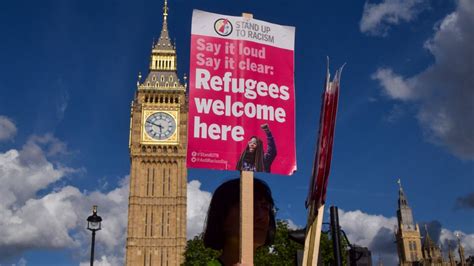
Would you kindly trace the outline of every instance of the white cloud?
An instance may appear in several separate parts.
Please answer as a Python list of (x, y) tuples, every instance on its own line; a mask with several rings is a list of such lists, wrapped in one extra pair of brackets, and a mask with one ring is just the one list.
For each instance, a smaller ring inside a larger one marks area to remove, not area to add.
[(0, 141), (3, 141), (12, 139), (15, 135), (17, 131), (17, 129), (14, 123), (8, 118), (4, 116), (0, 116)]
[(393, 99), (404, 100), (411, 100), (415, 98), (415, 94), (413, 86), (410, 81), (406, 80), (401, 76), (394, 73), (391, 69), (384, 68), (380, 68), (370, 77), (373, 79), (379, 81), (379, 82), (387, 96)]
[[(351, 244), (367, 247), (371, 250), (372, 254), (381, 257), (385, 265), (397, 265), (398, 259), (395, 241), (395, 229), (397, 225), (397, 221), (396, 217), (386, 217), (382, 215), (367, 214), (359, 210), (351, 211), (347, 211), (339, 210), (339, 218), (341, 227), (346, 233)], [(456, 240), (455, 233), (461, 233), (462, 244), (467, 255), (474, 254), (474, 234), (467, 234), (460, 231), (453, 232), (442, 227), (439, 239), (432, 239), (436, 242), (441, 245), (446, 252), (448, 242), (452, 243)]]
[(359, 210), (353, 211), (347, 211), (339, 210), (339, 219), (341, 227), (345, 232), (351, 244), (354, 244), (359, 246), (368, 247), (372, 254), (382, 260), (384, 265), (398, 265), (398, 260), (394, 234), (394, 229), (397, 224), (397, 219), (394, 217), (385, 217), (381, 215), (374, 215), (365, 213)]
[[(372, 245), (374, 240), (383, 230), (390, 232), (391, 239), (387, 239), (388, 243), (393, 243), (394, 239), (394, 234), (393, 236), (394, 229), (397, 224), (397, 219), (393, 217), (388, 218), (381, 215), (373, 215), (362, 212), (359, 210), (346, 212), (339, 210), (339, 217), (340, 223), (351, 243), (371, 248), (378, 248)], [(380, 252), (383, 250), (377, 250)], [(383, 252), (387, 252), (385, 249)]]
[[(30, 250), (47, 249), (72, 249), (81, 265), (87, 265), (90, 254), (90, 232), (86, 230), (86, 219), (91, 213), (91, 205), (99, 205), (98, 214), (103, 217), (102, 230), (96, 234), (96, 265), (124, 265), (127, 219), (129, 177), (123, 178), (115, 189), (108, 192), (93, 191), (93, 192), (82, 191), (72, 186), (58, 187), (42, 196), (38, 196), (38, 192), (49, 187), (72, 171), (71, 169), (63, 168), (52, 162), (48, 154), (58, 154), (57, 149), (52, 147), (58, 140), (50, 136), (33, 136), (19, 151), (13, 149), (0, 154), (0, 229), (0, 257), (2, 261), (18, 262), (23, 252)], [(368, 247), (374, 254), (378, 254), (387, 265), (396, 261), (396, 250), (393, 233), (397, 218), (367, 214), (360, 211), (340, 211), (340, 223), (352, 243)], [(201, 190), (201, 183), (196, 180), (188, 182), (188, 211), (187, 215), (188, 239), (202, 231), (211, 197), (211, 193)], [(471, 255), (474, 251), (474, 234), (463, 234), (462, 241), (467, 253)], [(440, 243), (454, 240), (454, 233), (442, 228), (440, 239)], [(287, 220), (291, 228), (299, 227), (291, 220)]]
[[(46, 155), (41, 147), (36, 140), (37, 136), (33, 136), (19, 151), (14, 149), (8, 151), (4, 153), (0, 153), (0, 182), (3, 186), (0, 186), (0, 198), (1, 206), (9, 208), (24, 204), (26, 200), (32, 198), (40, 190), (57, 181), (66, 174), (72, 172), (72, 169), (58, 166), (56, 168), (52, 163), (48, 161)], [(48, 144), (48, 141), (42, 144)]]
[(198, 180), (193, 180), (188, 183), (187, 188), (187, 238), (190, 239), (197, 235), (203, 231), (204, 223), (207, 216), (207, 213), (211, 198), (211, 192), (202, 191), (200, 188), (201, 184)]
[(288, 224), (288, 228), (291, 230), (301, 229), (302, 227), (298, 225), (292, 220), (290, 219), (286, 219), (286, 220)]
[[(95, 204), (99, 205), (99, 214), (104, 216), (103, 229), (97, 235), (97, 254), (107, 254), (109, 259), (114, 256), (123, 257), (124, 249), (128, 194), (128, 178), (124, 179), (117, 188), (107, 193), (96, 192), (88, 193), (71, 186), (57, 187), (51, 187), (68, 174), (75, 171), (52, 161), (50, 156), (67, 153), (66, 145), (51, 135), (31, 136), (20, 150), (13, 149), (0, 153), (0, 207), (0, 262), (14, 260), (27, 250), (42, 249), (58, 249), (67, 248), (76, 250), (78, 258), (85, 258), (89, 255), (90, 233), (85, 230), (87, 216), (91, 214), (90, 207)], [(42, 196), (38, 196), (39, 191), (52, 190)]]
[(380, 68), (371, 76), (378, 81), (386, 95), (393, 99), (416, 104), (419, 108), (417, 117), (429, 141), (443, 146), (462, 159), (474, 160), (474, 74), (474, 50), (472, 46), (474, 38), (474, 2), (469, 0), (459, 0), (456, 11), (446, 16), (440, 24), (436, 27), (434, 36), (425, 43), (425, 47), (434, 55), (435, 62), (419, 74), (406, 78), (395, 73), (389, 68)]
[[(456, 248), (457, 252), (457, 239), (456, 235), (459, 234), (461, 240), (461, 244), (464, 248), (465, 253), (467, 257), (474, 254), (474, 234), (466, 234), (460, 231), (453, 231), (446, 229), (443, 228), (441, 231), (439, 242), (442, 245), (442, 249), (447, 253), (448, 248), (448, 244), (449, 242), (451, 244), (451, 248)], [(454, 252), (456, 257), (459, 258), (458, 253)]]
[(402, 22), (409, 22), (415, 19), (418, 14), (426, 7), (426, 0), (384, 0), (380, 3), (376, 4), (372, 4), (367, 1), (364, 6), (363, 15), (359, 25), (360, 31), (372, 35), (377, 35), (382, 36), (386, 35), (391, 25), (397, 25)]
[[(67, 154), (66, 144), (50, 135), (31, 136), (20, 150), (13, 149), (0, 153), (0, 212), (0, 263), (7, 262), (16, 262), (25, 251), (41, 249), (71, 249), (78, 260), (87, 263), (90, 253), (91, 233), (86, 230), (86, 219), (91, 213), (91, 205), (98, 205), (98, 214), (103, 218), (102, 229), (96, 234), (96, 254), (101, 257), (96, 258), (96, 265), (123, 265), (124, 261), (128, 210), (129, 180), (128, 176), (122, 179), (116, 188), (108, 192), (92, 191), (81, 191), (77, 188), (72, 186), (63, 186), (53, 187), (57, 182), (76, 170), (64, 167), (52, 160), (57, 154)], [(195, 180), (188, 183), (188, 238), (202, 232), (204, 222), (211, 197), (210, 193), (200, 189), (200, 182)], [(45, 189), (51, 191), (41, 196), (37, 194)]]

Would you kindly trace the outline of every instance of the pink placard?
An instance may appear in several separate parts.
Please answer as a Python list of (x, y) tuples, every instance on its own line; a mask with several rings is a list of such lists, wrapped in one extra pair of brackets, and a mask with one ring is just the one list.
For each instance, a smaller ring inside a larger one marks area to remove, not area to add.
[(204, 168), (224, 170), (246, 170), (291, 175), (296, 169), (295, 140), (294, 56), (294, 28), (251, 19), (221, 15), (195, 10), (193, 14), (193, 24), (191, 40), (191, 59), (190, 64), (187, 166), (191, 168)]

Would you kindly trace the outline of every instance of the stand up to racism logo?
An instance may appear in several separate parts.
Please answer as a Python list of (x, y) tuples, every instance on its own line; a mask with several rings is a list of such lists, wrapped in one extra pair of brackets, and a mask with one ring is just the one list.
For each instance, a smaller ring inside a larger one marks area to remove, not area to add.
[(217, 20), (216, 20), (214, 24), (214, 28), (217, 34), (221, 35), (222, 36), (227, 36), (231, 34), (233, 29), (232, 23), (227, 19), (221, 18)]

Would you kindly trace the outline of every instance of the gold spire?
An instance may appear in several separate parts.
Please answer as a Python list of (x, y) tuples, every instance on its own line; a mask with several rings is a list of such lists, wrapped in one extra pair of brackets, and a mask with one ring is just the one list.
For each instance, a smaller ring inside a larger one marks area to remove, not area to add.
[[(163, 11), (163, 18), (162, 29), (159, 37), (157, 41), (153, 43), (151, 56), (150, 65), (149, 69), (155, 71), (176, 71), (177, 60), (176, 53), (176, 48), (172, 43), (169, 34), (167, 24), (168, 9), (168, 5), (167, 0), (164, 0)], [(169, 86), (173, 86), (178, 79), (177, 77), (173, 78), (173, 81), (169, 80), (161, 80), (165, 77), (160, 77), (160, 81), (165, 86), (167, 81)], [(154, 81), (152, 76), (150, 81), (147, 76), (144, 84), (156, 84), (156, 76)]]
[(428, 249), (432, 248), (435, 243), (433, 241), (430, 237), (428, 230), (428, 225), (426, 224), (424, 224), (425, 234), (425, 246), (423, 246), (427, 249)]
[(166, 21), (167, 19), (168, 13), (167, 0), (164, 1), (163, 14), (163, 21)]
[(404, 193), (401, 183), (401, 180), (400, 177), (397, 181), (397, 182), (399, 186), (399, 206), (406, 205), (408, 205), (407, 200)]
[(154, 49), (165, 50), (174, 50), (174, 48), (171, 42), (169, 35), (167, 24), (168, 9), (167, 0), (164, 0), (163, 13), (163, 21), (161, 33), (159, 38), (157, 42), (154, 46)]

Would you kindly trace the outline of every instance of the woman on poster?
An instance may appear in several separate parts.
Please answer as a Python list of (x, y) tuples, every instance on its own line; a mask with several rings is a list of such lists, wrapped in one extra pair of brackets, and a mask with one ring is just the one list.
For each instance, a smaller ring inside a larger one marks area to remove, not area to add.
[(249, 141), (245, 149), (242, 153), (236, 167), (237, 170), (246, 171), (261, 172), (265, 172), (270, 173), (271, 169), (271, 165), (275, 158), (277, 153), (275, 142), (271, 132), (267, 123), (260, 126), (265, 133), (267, 138), (267, 149), (265, 153), (263, 146), (263, 141), (256, 136), (252, 136)]

